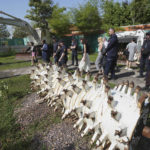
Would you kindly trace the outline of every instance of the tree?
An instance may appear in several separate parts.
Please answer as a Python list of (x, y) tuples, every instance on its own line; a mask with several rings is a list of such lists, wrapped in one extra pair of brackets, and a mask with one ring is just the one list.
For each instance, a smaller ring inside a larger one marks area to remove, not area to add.
[(10, 34), (8, 30), (6, 25), (0, 24), (0, 38), (7, 38), (11, 35)]
[(103, 12), (103, 29), (108, 30), (108, 28), (112, 27), (115, 28), (125, 25), (127, 25), (131, 23), (130, 16), (130, 12), (129, 5), (127, 1), (122, 3), (122, 4), (118, 2), (114, 2), (113, 0), (107, 0), (105, 1), (104, 1), (102, 6)]
[(102, 15), (103, 21), (103, 28), (113, 27), (129, 25), (141, 24), (145, 24), (150, 22), (150, 1), (148, 0), (132, 0), (130, 4), (128, 1), (128, 0), (123, 1), (122, 3), (114, 2), (114, 0), (102, 0), (103, 2), (102, 7), (101, 7), (103, 11), (103, 17)]
[(47, 19), (51, 18), (53, 7), (53, 1), (51, 0), (30, 0), (29, 2), (29, 6), (32, 8), (26, 12), (28, 13), (25, 17), (35, 22), (35, 26), (33, 27), (39, 27), (43, 30), (41, 31), (44, 31), (48, 30), (48, 24)]
[(74, 8), (73, 11), (73, 22), (78, 29), (83, 32), (88, 32), (94, 30), (99, 30), (101, 27), (102, 21), (101, 23), (101, 18), (100, 16), (98, 6), (93, 3), (90, 2), (92, 1), (88, 1), (85, 5), (82, 6), (80, 5), (79, 4), (79, 8)]
[(28, 36), (30, 34), (22, 28), (20, 27), (14, 27), (13, 38), (23, 38)]
[(71, 25), (69, 13), (65, 12), (66, 10), (66, 8), (59, 8), (56, 4), (53, 9), (52, 16), (49, 20), (48, 18), (48, 23), (51, 30), (51, 32), (52, 32), (58, 36), (63, 36), (65, 34), (69, 33), (70, 29), (69, 31)]
[(148, 0), (133, 0), (130, 5), (130, 13), (131, 11), (130, 16), (131, 21), (132, 19), (132, 23), (133, 25), (136, 24), (145, 24), (150, 22), (150, 1)]

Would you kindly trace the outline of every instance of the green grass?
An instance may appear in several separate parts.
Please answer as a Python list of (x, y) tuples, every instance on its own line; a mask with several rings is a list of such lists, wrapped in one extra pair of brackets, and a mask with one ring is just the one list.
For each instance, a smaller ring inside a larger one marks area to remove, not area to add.
[[(21, 100), (20, 99), (24, 97), (30, 90), (30, 81), (29, 76), (25, 75), (26, 76), (12, 77), (14, 78), (0, 80), (1, 81), (2, 81), (8, 86), (8, 90), (7, 95), (4, 96), (6, 97), (0, 97), (0, 142), (2, 146), (1, 149), (4, 150), (24, 150), (29, 148), (30, 146), (30, 138), (23, 139), (23, 136), (21, 132), (19, 124), (16, 124), (16, 120), (13, 114), (14, 114), (14, 109), (20, 105), (21, 104)], [(0, 84), (2, 84), (1, 82)]]
[(4, 65), (0, 65), (0, 70), (14, 69), (22, 68), (26, 67), (31, 66), (31, 62), (24, 62), (20, 63), (10, 64)]
[[(30, 85), (31, 79), (30, 81), (29, 75), (24, 75), (22, 76), (14, 77), (7, 79), (0, 80), (0, 92), (2, 90), (2, 86), (1, 85), (4, 84), (8, 86), (8, 90), (4, 90), (7, 91), (4, 96), (0, 98), (0, 150), (36, 150), (38, 145), (34, 145), (34, 144), (33, 140), (36, 135), (36, 134), (45, 132), (52, 124), (56, 124), (61, 122), (61, 113), (58, 111), (51, 115), (52, 116), (48, 115), (38, 120), (36, 120), (30, 124), (25, 127), (27, 128), (21, 129), (21, 128), (20, 124), (16, 123), (16, 119), (14, 115), (14, 110), (19, 107), (21, 107), (22, 102), (22, 98), (26, 95), (31, 92), (30, 89)], [(41, 150), (45, 150), (46, 149), (45, 145), (40, 145), (41, 149)]]
[(2, 70), (13, 69), (26, 67), (31, 65), (31, 62), (30, 61), (26, 61), (26, 62), (21, 60), (17, 60), (16, 61), (15, 56), (8, 56), (6, 57), (0, 57), (0, 70)]
[(15, 59), (15, 56), (8, 56), (4, 57), (0, 57), (0, 63), (5, 63), (3, 64), (8, 63), (14, 63), (21, 62), (21, 60), (19, 60)]

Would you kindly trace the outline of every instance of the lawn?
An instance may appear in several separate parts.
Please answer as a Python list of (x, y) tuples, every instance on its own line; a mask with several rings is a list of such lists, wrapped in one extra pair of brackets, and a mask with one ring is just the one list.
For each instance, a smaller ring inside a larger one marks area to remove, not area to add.
[(14, 116), (13, 117), (14, 109), (21, 103), (20, 99), (24, 97), (30, 90), (30, 81), (29, 76), (25, 75), (25, 76), (14, 77), (9, 79), (0, 80), (1, 89), (0, 89), (1, 91), (3, 87), (2, 86), (4, 83), (7, 87), (8, 85), (8, 90), (4, 95), (0, 97), (0, 146), (1, 144), (0, 149), (5, 150), (23, 150), (30, 146), (30, 142), (29, 139), (23, 139), (22, 137), (22, 133), (21, 133), (19, 124), (16, 124)]
[(7, 56), (5, 57), (0, 57), (0, 70), (13, 69), (26, 67), (31, 65), (31, 62), (29, 61), (16, 60), (15, 57), (16, 56)]
[[(14, 116), (14, 111), (18, 108), (22, 106), (20, 105), (24, 102), (23, 97), (31, 93), (30, 89), (30, 85), (31, 79), (30, 81), (29, 75), (22, 75), (24, 76), (13, 77), (8, 79), (4, 79), (0, 80), (0, 90), (3, 93), (2, 96), (0, 91), (0, 150), (36, 150), (36, 147), (33, 142), (34, 136), (40, 132), (45, 132), (48, 127), (50, 127), (50, 125), (59, 123), (61, 120), (61, 115), (60, 117), (61, 112), (57, 112), (53, 115), (48, 115), (40, 119), (35, 121), (30, 124), (24, 129), (21, 128), (20, 124), (16, 123), (16, 116)], [(41, 150), (46, 150), (45, 145), (42, 145), (42, 146)]]
[[(31, 66), (31, 62), (29, 61), (16, 60), (15, 57), (16, 56), (6, 56), (4, 57), (0, 57), (0, 70), (14, 69), (26, 67)], [(97, 53), (93, 53), (91, 54), (90, 55), (90, 60), (91, 62), (95, 62), (97, 55)], [(79, 52), (78, 59), (81, 60), (82, 56), (81, 52), (80, 54)], [(69, 56), (69, 60), (71, 60), (71, 53), (69, 53), (68, 58)], [(51, 60), (53, 60), (52, 57)], [(40, 61), (41, 63), (41, 60)]]
[(23, 150), (27, 149), (30, 145), (30, 139), (26, 138), (27, 139), (23, 139), (23, 136), (21, 132), (19, 124), (16, 124), (15, 119), (14, 115), (13, 117), (14, 109), (20, 105), (21, 101), (20, 99), (24, 97), (30, 90), (30, 81), (29, 76), (25, 75), (26, 76), (12, 77), (14, 78), (0, 80), (0, 85), (1, 89), (0, 89), (1, 91), (3, 87), (1, 86), (4, 84), (8, 86), (8, 91), (4, 94), (5, 95), (0, 97), (0, 149), (5, 150)]

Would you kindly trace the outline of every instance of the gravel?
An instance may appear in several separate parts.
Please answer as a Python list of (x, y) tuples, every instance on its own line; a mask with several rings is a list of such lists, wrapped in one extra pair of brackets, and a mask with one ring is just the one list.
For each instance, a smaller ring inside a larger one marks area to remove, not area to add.
[(45, 119), (49, 118), (51, 120), (52, 117), (53, 121), (49, 121), (48, 123), (48, 127), (44, 128), (43, 129), (39, 131), (40, 130), (35, 131), (32, 142), (33, 149), (42, 150), (44, 145), (44, 150), (91, 150), (91, 147), (89, 143), (90, 137), (86, 135), (83, 139), (80, 135), (81, 134), (77, 132), (77, 130), (73, 128), (74, 121), (72, 119), (68, 118), (67, 119), (62, 121), (60, 117), (61, 109), (56, 112), (54, 112), (52, 108), (48, 107), (46, 103), (41, 104), (37, 104), (36, 105), (35, 100), (39, 99), (38, 95), (35, 93), (31, 93), (31, 94), (25, 97), (20, 107), (15, 110), (15, 116), (17, 117), (17, 121), (21, 126), (23, 129), (28, 127), (36, 122), (40, 123)]

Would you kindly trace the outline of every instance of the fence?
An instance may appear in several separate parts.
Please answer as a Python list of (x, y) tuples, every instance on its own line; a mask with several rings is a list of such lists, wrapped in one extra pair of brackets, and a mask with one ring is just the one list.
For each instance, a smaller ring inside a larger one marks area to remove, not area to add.
[(81, 38), (85, 38), (88, 42), (90, 48), (90, 52), (97, 52), (98, 48), (98, 39), (97, 41), (98, 37), (104, 37), (108, 38), (108, 35), (106, 34), (89, 34), (87, 35), (76, 35), (72, 37), (66, 37), (65, 36), (64, 41), (66, 45), (66, 46), (70, 46), (71, 44), (71, 39), (74, 38), (75, 38), (78, 44), (78, 50), (82, 50), (82, 45), (80, 41)]

